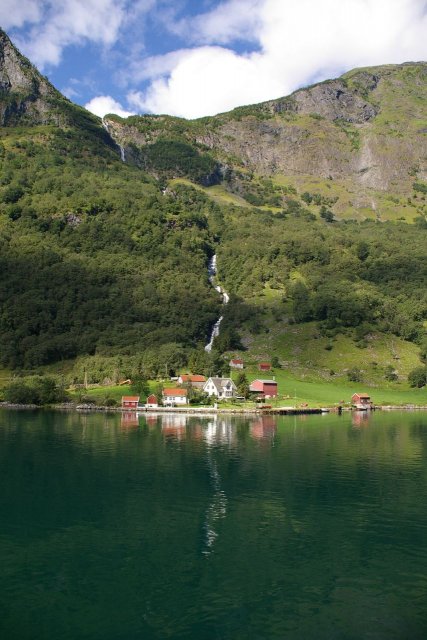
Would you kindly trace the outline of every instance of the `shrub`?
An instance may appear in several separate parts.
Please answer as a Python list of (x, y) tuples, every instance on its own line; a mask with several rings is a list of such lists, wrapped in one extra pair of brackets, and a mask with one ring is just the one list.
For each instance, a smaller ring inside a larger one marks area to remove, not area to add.
[(411, 387), (422, 388), (427, 384), (427, 366), (420, 366), (410, 371), (408, 375), (408, 381)]
[(360, 369), (356, 367), (350, 369), (347, 373), (348, 380), (352, 382), (361, 382), (362, 380), (362, 373)]

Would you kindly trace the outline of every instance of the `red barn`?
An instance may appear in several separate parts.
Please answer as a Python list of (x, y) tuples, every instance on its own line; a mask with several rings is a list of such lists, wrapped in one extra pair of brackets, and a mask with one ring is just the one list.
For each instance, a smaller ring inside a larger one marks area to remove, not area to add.
[(249, 388), (251, 392), (257, 393), (265, 396), (266, 398), (271, 397), (277, 397), (278, 391), (277, 382), (273, 380), (263, 380), (257, 379), (251, 383)]
[(262, 371), (270, 371), (271, 369), (271, 363), (269, 362), (260, 362), (258, 365), (259, 370)]
[(139, 402), (139, 396), (123, 396), (122, 399), (121, 404), (123, 409), (132, 410), (137, 410)]

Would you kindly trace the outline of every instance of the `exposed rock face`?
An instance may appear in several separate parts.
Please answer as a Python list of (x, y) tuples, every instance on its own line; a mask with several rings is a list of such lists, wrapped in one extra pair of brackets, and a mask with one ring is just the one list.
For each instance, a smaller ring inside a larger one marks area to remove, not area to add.
[[(332, 121), (340, 119), (348, 122), (361, 124), (370, 120), (377, 115), (378, 110), (355, 91), (349, 89), (341, 78), (316, 85), (308, 89), (297, 91), (291, 98), (270, 102), (273, 113), (281, 113), (285, 111), (309, 115), (314, 113)], [(369, 86), (371, 91), (377, 86), (378, 78), (372, 74)]]
[(385, 190), (404, 191), (413, 179), (414, 170), (420, 178), (426, 174), (427, 138), (425, 134), (427, 121), (427, 63), (406, 63), (353, 71), (335, 80), (328, 81), (300, 90), (289, 96), (250, 107), (243, 107), (226, 114), (194, 121), (161, 117), (133, 118), (129, 126), (125, 119), (111, 124), (114, 137), (122, 144), (121, 139), (140, 148), (161, 138), (178, 138), (207, 149), (225, 166), (239, 166), (263, 175), (308, 176), (324, 179), (334, 179), (349, 182), (349, 187)]

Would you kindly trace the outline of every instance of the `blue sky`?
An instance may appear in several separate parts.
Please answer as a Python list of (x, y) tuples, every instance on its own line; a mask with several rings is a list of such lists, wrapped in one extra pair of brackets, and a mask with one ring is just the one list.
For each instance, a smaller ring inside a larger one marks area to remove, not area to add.
[(124, 115), (135, 113), (166, 113), (191, 118), (210, 115), (239, 106), (286, 95), (301, 86), (339, 74), (354, 67), (427, 59), (427, 0), (222, 0), (27, 0), (0, 0), (0, 23), (23, 53), (69, 98), (101, 116), (110, 111)]

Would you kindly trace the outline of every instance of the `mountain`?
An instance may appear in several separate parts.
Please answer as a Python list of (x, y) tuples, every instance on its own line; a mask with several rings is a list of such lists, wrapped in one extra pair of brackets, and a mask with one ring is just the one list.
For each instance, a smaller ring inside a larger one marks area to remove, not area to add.
[[(143, 167), (156, 169), (155, 157), (158, 145), (188, 144), (200, 158), (210, 157), (218, 163), (217, 171), (211, 171), (211, 180), (216, 176), (230, 191), (251, 199), (259, 188), (259, 178), (271, 178), (278, 194), (283, 186), (290, 185), (302, 192), (315, 191), (334, 199), (334, 213), (340, 217), (391, 219), (402, 217), (409, 220), (419, 213), (416, 204), (407, 202), (413, 195), (413, 183), (427, 178), (427, 63), (421, 62), (354, 70), (339, 78), (299, 90), (290, 96), (256, 105), (236, 109), (232, 112), (189, 122), (166, 116), (131, 117), (124, 121), (116, 116), (106, 119), (113, 135)], [(174, 174), (195, 176), (182, 166)], [(261, 197), (256, 199), (257, 204), (264, 204)]]
[[(375, 380), (386, 365), (403, 378), (417, 361), (417, 352), (424, 339), (427, 315), (426, 194), (426, 63), (418, 63), (355, 71), (340, 78), (295, 92), (292, 96), (193, 121), (166, 116), (108, 117), (103, 121), (63, 97), (15, 48), (5, 33), (0, 34), (0, 365), (29, 372), (60, 362), (77, 362), (69, 375), (81, 381), (83, 370), (96, 382), (119, 372), (127, 377), (142, 371), (149, 376), (172, 373), (182, 367), (217, 374), (225, 364), (220, 355), (245, 350), (248, 359), (277, 357), (290, 369), (319, 376), (344, 376), (352, 364), (364, 370), (362, 380)], [(214, 253), (218, 256), (218, 278), (231, 297), (225, 308), (209, 280), (208, 263)], [(220, 334), (210, 355), (203, 350), (218, 315), (223, 315)]]

